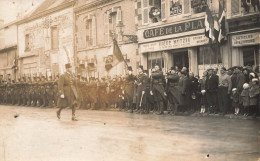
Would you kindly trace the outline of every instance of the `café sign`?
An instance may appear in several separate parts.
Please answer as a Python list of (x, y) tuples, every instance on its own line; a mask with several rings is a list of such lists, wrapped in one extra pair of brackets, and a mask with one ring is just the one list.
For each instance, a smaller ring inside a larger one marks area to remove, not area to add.
[(204, 20), (206, 19), (202, 18), (204, 19), (201, 19), (190, 21), (185, 22), (176, 24), (174, 24), (162, 27), (150, 29), (144, 30), (143, 35), (144, 38), (147, 39), (156, 37), (169, 35), (174, 34), (191, 31), (202, 29), (206, 28), (205, 27)]
[(239, 35), (232, 36), (232, 46), (238, 47), (241, 46), (252, 45), (259, 44), (260, 42), (260, 33), (256, 32), (258, 33), (251, 33), (247, 34)]
[(158, 51), (175, 49), (187, 47), (198, 46), (199, 46), (210, 43), (209, 42), (209, 39), (204, 35), (198, 35), (194, 36), (180, 38), (172, 39), (160, 41), (150, 43), (142, 44), (140, 46), (141, 53)]

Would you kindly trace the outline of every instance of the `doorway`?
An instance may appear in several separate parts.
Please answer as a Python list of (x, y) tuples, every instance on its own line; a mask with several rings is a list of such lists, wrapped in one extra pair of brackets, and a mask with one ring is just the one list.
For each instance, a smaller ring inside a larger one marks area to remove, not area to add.
[(174, 52), (173, 55), (173, 65), (174, 67), (177, 66), (180, 68), (178, 69), (183, 69), (181, 68), (186, 67), (189, 69), (189, 62), (188, 55), (188, 51), (182, 51), (180, 52), (176, 52), (178, 53)]

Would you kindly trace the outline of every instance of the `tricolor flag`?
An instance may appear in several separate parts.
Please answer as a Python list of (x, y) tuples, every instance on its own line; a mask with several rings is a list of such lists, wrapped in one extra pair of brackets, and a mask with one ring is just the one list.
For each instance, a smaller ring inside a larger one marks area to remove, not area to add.
[(225, 28), (225, 18), (226, 14), (220, 2), (219, 3), (219, 18), (218, 22), (220, 26), (219, 34), (218, 38), (218, 42), (221, 43), (224, 41), (226, 33)]
[(215, 40), (214, 31), (214, 19), (211, 13), (211, 10), (210, 12), (208, 5), (206, 8), (205, 23), (205, 36), (209, 38), (211, 38), (209, 39), (213, 41), (212, 42)]
[(114, 66), (118, 64), (120, 62), (124, 61), (124, 58), (120, 49), (116, 40), (113, 40), (113, 61), (112, 65)]

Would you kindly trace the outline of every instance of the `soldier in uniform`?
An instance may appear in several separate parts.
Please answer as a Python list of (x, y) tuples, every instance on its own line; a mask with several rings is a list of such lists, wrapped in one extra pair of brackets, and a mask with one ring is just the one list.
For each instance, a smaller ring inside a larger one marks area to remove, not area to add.
[(53, 107), (54, 101), (54, 81), (52, 80), (52, 76), (49, 76), (49, 79), (45, 84), (46, 95), (47, 103), (46, 105), (51, 108)]
[(92, 77), (91, 76), (90, 81), (87, 87), (88, 99), (88, 100), (90, 104), (90, 108), (91, 110), (95, 110), (96, 109), (97, 95), (97, 84), (94, 77)]
[(108, 106), (109, 100), (107, 90), (106, 90), (108, 85), (107, 84), (106, 79), (105, 81), (105, 77), (102, 77), (100, 81), (97, 85), (98, 103), (98, 107), (99, 105), (100, 110), (106, 110)]
[(166, 107), (166, 97), (167, 95), (164, 88), (164, 77), (163, 73), (160, 69), (159, 65), (157, 64), (155, 64), (154, 69), (151, 74), (151, 87), (150, 91), (151, 95), (154, 95), (155, 101), (158, 111), (156, 114), (162, 114), (164, 110), (164, 107)]
[(77, 95), (75, 87), (75, 82), (73, 76), (73, 74), (71, 68), (72, 68), (71, 64), (65, 64), (66, 72), (60, 76), (58, 86), (59, 94), (60, 96), (58, 102), (58, 106), (59, 110), (57, 112), (57, 116), (59, 120), (60, 118), (60, 114), (62, 109), (66, 107), (71, 107), (72, 109), (72, 119), (73, 121), (77, 121), (75, 114), (76, 110), (76, 108), (77, 102), (76, 104)]
[(39, 103), (40, 101), (40, 106), (42, 107), (46, 107), (48, 103), (47, 101), (49, 100), (47, 100), (46, 87), (47, 81), (45, 77), (46, 76), (42, 76), (41, 78), (41, 82), (39, 83), (40, 87), (39, 86), (40, 90), (40, 99)]
[(167, 97), (170, 103), (172, 108), (170, 113), (171, 115), (175, 115), (178, 109), (178, 108), (180, 101), (180, 93), (178, 91), (178, 87), (179, 77), (174, 67), (171, 67), (171, 69), (167, 74), (167, 87), (166, 89), (167, 93)]
[[(144, 112), (145, 100), (144, 100), (146, 88), (148, 80), (148, 76), (145, 74), (144, 74), (143, 70), (143, 66), (140, 65), (138, 68), (138, 74), (136, 82), (137, 87), (136, 92), (136, 106), (137, 112), (135, 113), (138, 113), (143, 114)], [(131, 113), (133, 112), (133, 108), (132, 106)]]
[(135, 82), (136, 78), (133, 74), (132, 72), (133, 72), (132, 68), (130, 65), (128, 68), (128, 74), (126, 75), (123, 89), (124, 100), (126, 104), (126, 110), (128, 110), (132, 109), (133, 104), (134, 90)]

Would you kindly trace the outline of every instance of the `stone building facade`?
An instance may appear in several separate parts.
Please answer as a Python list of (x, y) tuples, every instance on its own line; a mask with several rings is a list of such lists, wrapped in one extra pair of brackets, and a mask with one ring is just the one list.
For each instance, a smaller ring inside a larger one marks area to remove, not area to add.
[[(83, 0), (79, 0), (75, 6), (74, 10), (75, 18), (75, 51), (77, 59), (77, 64), (85, 64), (86, 70), (83, 71), (83, 75), (89, 77), (96, 77), (122, 75), (125, 73), (126, 66), (124, 62), (119, 63), (110, 70), (106, 70), (105, 64), (108, 56), (113, 54), (111, 48), (113, 45), (112, 36), (115, 36), (125, 60), (127, 60), (128, 65), (133, 67), (135, 73), (136, 67), (140, 61), (140, 55), (138, 55), (138, 50), (137, 42), (130, 39), (123, 35), (131, 35), (135, 36), (136, 32), (134, 8), (134, 1), (130, 0), (91, 0), (87, 1)], [(117, 27), (121, 25), (121, 28)]]
[(73, 23), (73, 6), (75, 2), (70, 0), (54, 1), (50, 0), (46, 0), (32, 13), (18, 23), (18, 41), (19, 69), (19, 75), (30, 75), (47, 76), (60, 74), (64, 72), (65, 68), (65, 64), (69, 62), (74, 63), (74, 56)]
[(17, 53), (17, 21), (12, 22), (4, 25), (2, 21), (2, 25), (0, 25), (0, 75), (5, 79), (11, 78), (12, 79), (16, 79), (16, 73), (18, 69), (17, 66), (17, 59), (16, 61)]

